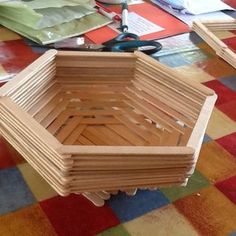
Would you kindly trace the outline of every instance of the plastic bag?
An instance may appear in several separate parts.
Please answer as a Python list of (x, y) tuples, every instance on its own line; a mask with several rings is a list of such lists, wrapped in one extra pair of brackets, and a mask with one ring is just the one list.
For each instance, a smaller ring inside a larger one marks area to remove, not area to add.
[[(83, 0), (77, 1), (67, 0), (53, 1), (55, 0), (48, 1), (48, 5), (43, 1), (39, 3), (39, 0), (35, 0), (28, 2), (16, 1), (12, 1), (0, 3), (0, 15), (13, 21), (19, 22), (25, 25), (34, 29), (40, 29), (57, 25), (63, 23), (71, 21), (75, 19), (78, 19), (95, 12), (94, 5), (94, 0)], [(46, 5), (51, 6), (46, 8)]]
[(111, 22), (109, 19), (103, 16), (98, 13), (93, 13), (80, 19), (76, 19), (69, 22), (50, 27), (45, 28), (37, 30), (31, 28), (9, 19), (2, 16), (0, 16), (0, 21), (2, 25), (40, 44), (47, 44), (59, 41), (66, 38), (76, 36), (98, 28), (107, 24)]

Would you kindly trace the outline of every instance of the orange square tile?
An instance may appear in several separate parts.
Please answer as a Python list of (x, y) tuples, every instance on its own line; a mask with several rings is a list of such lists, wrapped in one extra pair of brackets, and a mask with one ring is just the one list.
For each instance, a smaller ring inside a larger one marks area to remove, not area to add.
[(227, 76), (235, 75), (236, 73), (236, 69), (233, 67), (229, 65), (229, 64), (219, 57), (214, 57), (208, 60), (196, 63), (196, 65), (202, 69), (207, 73), (216, 78), (219, 78)]
[(210, 55), (215, 56), (216, 55), (214, 50), (205, 42), (204, 41), (202, 42), (197, 44), (197, 46), (205, 52), (209, 54)]
[(210, 119), (207, 128), (206, 133), (213, 139), (217, 139), (232, 133), (235, 132), (236, 132), (236, 123), (222, 112), (216, 108), (214, 108)]
[(4, 27), (0, 26), (0, 41), (6, 41), (20, 39), (21, 37), (17, 34), (10, 30)]
[(215, 79), (214, 77), (207, 73), (203, 70), (195, 65), (187, 65), (183, 66), (177, 67), (174, 69), (185, 75), (188, 79), (196, 82), (201, 83), (207, 82)]
[(20, 210), (0, 217), (0, 235), (5, 236), (44, 236), (42, 235), (49, 236), (55, 236), (57, 235), (54, 230), (45, 214), (42, 210), (39, 205), (34, 205)]
[(236, 229), (236, 209), (235, 204), (228, 199), (225, 195), (213, 186), (202, 190), (197, 194), (186, 197), (179, 200), (174, 203), (175, 207), (190, 221), (195, 228), (201, 235), (208, 236), (219, 236), (228, 235)]
[(224, 148), (214, 141), (212, 141), (204, 144), (203, 144), (197, 164), (197, 170), (198, 170), (213, 183), (230, 177), (236, 174), (236, 159), (224, 149)]
[(131, 234), (129, 235), (151, 236), (166, 235), (185, 236), (183, 235), (190, 236), (197, 236), (198, 234), (193, 227), (189, 221), (180, 213), (176, 209), (173, 205), (169, 205), (164, 207), (150, 212), (144, 215), (133, 220), (123, 224), (124, 228)]

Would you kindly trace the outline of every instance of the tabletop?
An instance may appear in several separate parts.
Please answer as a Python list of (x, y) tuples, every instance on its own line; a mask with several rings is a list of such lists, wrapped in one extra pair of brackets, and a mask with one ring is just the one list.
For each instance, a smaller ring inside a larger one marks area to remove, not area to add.
[[(214, 89), (218, 96), (217, 101), (210, 120), (208, 126), (195, 172), (186, 187), (162, 188), (153, 191), (147, 190), (139, 190), (135, 196), (128, 196), (121, 192), (117, 195), (112, 196), (103, 207), (96, 207), (81, 195), (72, 194), (67, 197), (60, 197), (37, 173), (4, 139), (0, 137), (0, 235), (8, 236), (17, 235), (47, 235), (75, 236), (80, 235), (86, 236), (90, 235), (135, 236), (178, 235), (182, 236), (199, 235), (236, 235), (236, 108), (236, 70), (217, 56), (213, 50), (207, 45), (194, 33), (189, 33), (160, 40), (163, 46), (163, 50), (152, 56), (162, 63), (167, 65), (184, 74), (188, 79), (202, 83), (208, 87)], [(37, 48), (30, 47), (24, 38), (0, 26), (0, 81), (10, 79), (39, 56), (41, 51)], [(223, 39), (236, 37), (236, 32), (225, 32), (219, 36)]]

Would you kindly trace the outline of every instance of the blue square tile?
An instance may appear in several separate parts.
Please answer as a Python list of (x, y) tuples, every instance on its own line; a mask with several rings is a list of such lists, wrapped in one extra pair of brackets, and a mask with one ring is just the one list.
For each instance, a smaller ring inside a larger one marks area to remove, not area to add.
[(236, 75), (233, 76), (225, 77), (224, 77), (220, 79), (221, 84), (222, 83), (229, 88), (235, 91), (236, 93)]
[(158, 58), (159, 62), (161, 62), (161, 63), (171, 67), (176, 67), (183, 66), (187, 64), (184, 57), (179, 54), (174, 54), (170, 55), (165, 55)]
[(0, 215), (8, 213), (32, 204), (36, 202), (36, 201), (32, 193), (26, 184), (22, 176), (19, 171), (15, 166), (14, 168), (10, 168), (1, 170), (0, 173)]
[(204, 136), (203, 143), (205, 143), (211, 141), (212, 141), (211, 137), (209, 137), (206, 133)]
[(135, 196), (129, 196), (122, 192), (117, 195), (112, 197), (108, 202), (108, 203), (115, 213), (122, 223), (131, 220), (144, 214), (154, 209), (159, 208), (165, 205), (169, 204), (169, 201), (162, 192), (158, 190), (154, 191), (144, 190), (138, 190)]
[(192, 43), (197, 44), (204, 42), (204, 41), (197, 33), (193, 32), (192, 31), (189, 35), (189, 39), (190, 39)]

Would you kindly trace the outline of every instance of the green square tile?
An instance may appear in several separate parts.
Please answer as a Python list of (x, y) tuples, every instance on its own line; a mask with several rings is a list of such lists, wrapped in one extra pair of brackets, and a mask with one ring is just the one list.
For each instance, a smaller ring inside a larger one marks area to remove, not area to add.
[(201, 189), (209, 186), (210, 185), (209, 181), (200, 173), (201, 172), (195, 171), (191, 178), (189, 180), (187, 186), (183, 187), (184, 186), (179, 187), (167, 188), (162, 188), (160, 189), (171, 202), (172, 202), (178, 199), (191, 194)]
[(120, 224), (120, 225), (111, 228), (102, 232), (103, 233), (98, 234), (98, 236), (130, 236), (130, 235), (127, 231), (123, 226), (123, 225)]

